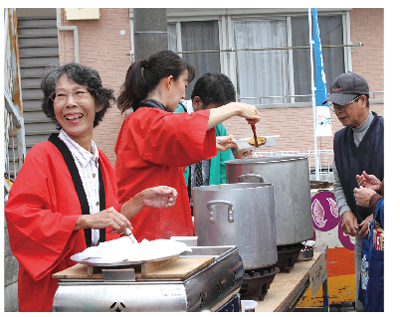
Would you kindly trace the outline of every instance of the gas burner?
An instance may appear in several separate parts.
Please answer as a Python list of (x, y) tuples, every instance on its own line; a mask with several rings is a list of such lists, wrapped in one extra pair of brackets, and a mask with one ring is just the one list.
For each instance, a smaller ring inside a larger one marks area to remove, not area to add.
[(263, 268), (259, 268), (251, 270), (245, 270), (245, 272), (242, 286), (240, 290), (241, 298), (244, 299), (250, 299), (253, 297), (258, 297), (259, 301), (263, 301), (267, 293), (269, 288), (275, 277), (276, 273), (279, 273), (279, 268), (274, 265), (272, 266)]
[(278, 266), (281, 272), (284, 272), (289, 273), (290, 271), (293, 267), (295, 263), (296, 262), (301, 250), (304, 246), (303, 244), (299, 243), (296, 244), (280, 246), (277, 246), (278, 254), (278, 261), (276, 265)]

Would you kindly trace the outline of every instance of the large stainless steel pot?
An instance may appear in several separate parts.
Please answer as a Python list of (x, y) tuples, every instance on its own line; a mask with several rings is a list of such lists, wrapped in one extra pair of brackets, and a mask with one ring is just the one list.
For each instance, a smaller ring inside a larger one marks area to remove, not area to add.
[(308, 166), (308, 156), (290, 155), (287, 156), (273, 156), (257, 158), (232, 160), (225, 162), (227, 177), (227, 183), (258, 182), (264, 182), (274, 185), (275, 209), (276, 215), (277, 246), (295, 244), (310, 239), (313, 235), (309, 173)]
[(198, 187), (194, 189), (194, 224), (199, 246), (232, 245), (237, 245), (246, 270), (271, 266), (277, 262), (277, 252), (273, 185), (267, 184), (224, 184), (218, 185)]

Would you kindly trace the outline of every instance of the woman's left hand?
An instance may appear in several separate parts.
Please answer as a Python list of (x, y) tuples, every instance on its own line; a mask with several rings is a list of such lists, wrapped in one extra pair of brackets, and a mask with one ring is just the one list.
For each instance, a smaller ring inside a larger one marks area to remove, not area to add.
[(231, 148), (236, 147), (237, 147), (237, 144), (233, 142), (235, 140), (232, 134), (228, 136), (222, 136), (216, 137), (216, 143), (217, 151), (221, 151), (224, 152)]
[(148, 188), (139, 193), (122, 205), (121, 209), (121, 213), (128, 219), (130, 219), (138, 213), (145, 207), (162, 208), (171, 208), (175, 204), (178, 193), (175, 189), (170, 187), (164, 186), (159, 186), (157, 187)]
[(171, 208), (175, 204), (178, 193), (175, 189), (170, 187), (164, 186), (159, 186), (157, 187), (148, 188), (137, 194), (141, 199), (143, 203), (144, 207), (163, 208)]

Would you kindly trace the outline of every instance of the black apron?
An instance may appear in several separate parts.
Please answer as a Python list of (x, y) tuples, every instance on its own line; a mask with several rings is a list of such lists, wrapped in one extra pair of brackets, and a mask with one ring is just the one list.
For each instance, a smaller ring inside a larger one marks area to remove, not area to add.
[[(90, 214), (88, 202), (78, 170), (73, 157), (70, 151), (64, 142), (58, 137), (58, 133), (54, 133), (49, 137), (49, 141), (55, 145), (62, 155), (66, 163), (72, 178), (75, 188), (77, 194), (81, 205), (82, 214)], [(106, 205), (105, 200), (105, 195), (104, 184), (101, 171), (100, 164), (99, 165), (98, 172), (100, 185), (99, 192), (100, 210), (104, 210)], [(91, 235), (91, 228), (85, 228), (84, 231), (87, 248), (88, 247), (92, 246)], [(105, 228), (100, 229), (100, 243), (105, 241)]]

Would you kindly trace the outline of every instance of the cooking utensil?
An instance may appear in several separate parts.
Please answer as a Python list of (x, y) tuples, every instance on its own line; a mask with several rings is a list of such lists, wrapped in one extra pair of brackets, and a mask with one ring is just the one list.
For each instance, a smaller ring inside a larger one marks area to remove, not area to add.
[(309, 260), (313, 258), (313, 254), (314, 254), (313, 250), (315, 245), (315, 241), (309, 240), (301, 243), (304, 245), (303, 249), (300, 250), (300, 253), (298, 257), (298, 260), (303, 261)]
[(138, 244), (138, 242), (134, 236), (132, 232), (129, 228), (126, 228), (125, 233), (134, 244)]
[[(267, 142), (267, 138), (263, 137), (257, 137), (257, 139), (253, 138), (255, 137), (253, 137), (248, 140), (248, 142), (249, 144), (256, 147), (260, 147), (260, 146), (265, 144)], [(256, 140), (257, 140), (257, 144), (259, 145), (256, 145)]]
[(253, 124), (251, 125), (254, 137), (254, 142), (256, 147), (260, 146), (259, 145), (257, 137), (255, 124)]
[(289, 245), (301, 242), (312, 238), (313, 234), (313, 225), (312, 221), (308, 156), (288, 155), (286, 156), (271, 156), (248, 159), (237, 159), (225, 162), (226, 172), (226, 179), (228, 184), (237, 183), (254, 183), (258, 182), (272, 184), (274, 185), (274, 194), (276, 218), (277, 246)]
[(249, 139), (248, 142), (251, 146), (252, 145), (256, 147), (260, 147), (258, 146), (265, 144), (267, 141), (268, 140), (264, 137), (257, 137), (256, 129), (255, 124), (251, 124), (252, 129), (254, 137)]
[(193, 191), (194, 211), (194, 224), (199, 246), (211, 246), (231, 244), (237, 245), (242, 258), (245, 269), (252, 269), (266, 267), (277, 263), (277, 249), (276, 238), (274, 193), (273, 186), (269, 184), (246, 184), (226, 184), (197, 187)]
[[(271, 136), (258, 136), (258, 140), (263, 139), (263, 143), (259, 141), (259, 146), (257, 147), (270, 147), (276, 145), (276, 142), (279, 137), (279, 135), (273, 135)], [(237, 139), (233, 141), (233, 142), (237, 144), (239, 150), (253, 148), (254, 146), (254, 138), (252, 137), (250, 138)]]

